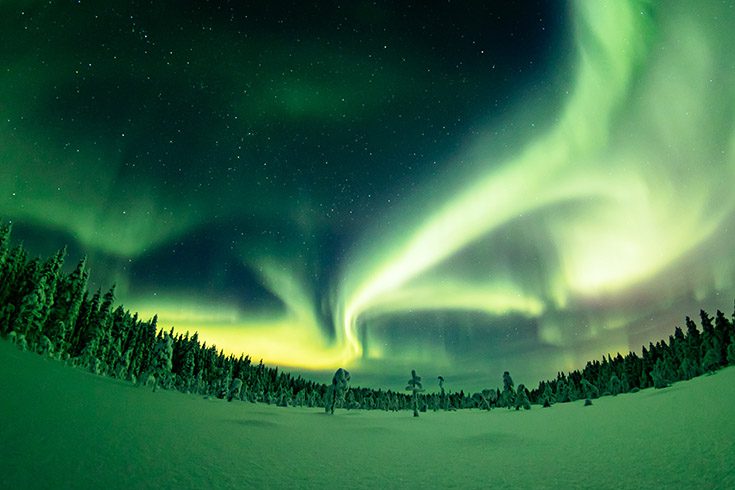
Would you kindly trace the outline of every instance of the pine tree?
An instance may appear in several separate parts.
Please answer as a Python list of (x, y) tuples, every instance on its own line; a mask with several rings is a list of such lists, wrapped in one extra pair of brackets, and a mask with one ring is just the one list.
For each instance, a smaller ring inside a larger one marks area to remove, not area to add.
[(696, 366), (693, 365), (691, 361), (688, 357), (684, 357), (680, 365), (678, 374), (679, 379), (684, 380), (689, 380), (693, 378), (697, 375), (697, 371)]
[[(13, 248), (6, 256), (3, 267), (0, 270), (0, 304), (16, 304), (17, 296), (21, 294), (21, 283), (24, 272), (26, 268), (26, 252), (20, 245)], [(7, 327), (9, 330), (13, 323), (9, 323)]]
[(670, 363), (664, 358), (657, 360), (651, 373), (655, 388), (664, 388), (670, 386), (674, 376), (671, 369)]
[(240, 397), (243, 384), (242, 380), (238, 378), (233, 378), (229, 388), (227, 397), (227, 401), (230, 402), (234, 399), (239, 399)]
[(449, 409), (447, 396), (444, 385), (445, 381), (444, 376), (438, 376), (439, 385), (440, 389), (440, 404), (442, 409), (446, 411)]
[(9, 253), (9, 247), (10, 237), (12, 230), (12, 223), (8, 223), (0, 227), (0, 283), (4, 282), (4, 266), (6, 262), (7, 257)]
[(697, 328), (696, 324), (687, 315), (686, 319), (687, 333), (686, 337), (687, 339), (687, 357), (691, 362), (693, 366), (699, 367), (701, 364), (701, 354), (700, 354), (702, 342), (701, 335)]
[(57, 289), (55, 301), (51, 309), (47, 323), (48, 336), (57, 347), (61, 354), (69, 351), (75, 332), (75, 328), (87, 287), (88, 273), (86, 269), (86, 256), (78, 264), (72, 273), (67, 277), (60, 279)]
[(85, 349), (86, 345), (98, 336), (95, 318), (99, 310), (99, 304), (102, 292), (98, 289), (90, 299), (86, 293), (81, 305), (70, 347), (70, 354), (74, 357), (78, 355)]
[(706, 349), (702, 361), (702, 370), (707, 373), (711, 374), (721, 367), (721, 350), (719, 340), (713, 335), (708, 337), (710, 337), (705, 345)]
[(540, 400), (539, 400), (542, 404), (544, 408), (548, 408), (556, 402), (550, 383), (544, 382), (544, 386)]
[(24, 297), (18, 314), (13, 325), (12, 330), (16, 332), (19, 337), (21, 336), (29, 342), (29, 337), (33, 337), (36, 331), (40, 331), (41, 312), (45, 303), (45, 279), (43, 276), (39, 281), (35, 288), (28, 293)]
[(41, 273), (45, 280), (45, 285), (44, 292), (45, 300), (40, 312), (39, 326), (38, 335), (43, 334), (53, 306), (57, 292), (57, 286), (60, 280), (60, 274), (66, 255), (66, 246), (60, 250), (50, 259), (45, 262), (42, 268)]
[(79, 364), (95, 374), (100, 374), (100, 362), (96, 354), (98, 350), (98, 339), (95, 337), (90, 340), (84, 347), (79, 357)]
[(608, 385), (608, 390), (612, 396), (616, 396), (621, 393), (621, 382), (617, 375), (613, 374), (610, 378)]
[(500, 406), (505, 407), (509, 409), (514, 406), (515, 396), (514, 387), (514, 383), (510, 374), (507, 370), (503, 374), (503, 390), (500, 396)]
[(721, 366), (727, 366), (727, 350), (730, 343), (730, 338), (733, 331), (733, 324), (727, 319), (722, 311), (717, 310), (715, 321), (715, 336), (718, 340), (721, 348), (720, 361)]
[(164, 333), (162, 337), (157, 341), (153, 353), (150, 374), (154, 378), (153, 387), (154, 393), (159, 386), (165, 387), (166, 383), (166, 379), (171, 373), (172, 364), (173, 344), (172, 340), (168, 333)]
[(531, 409), (530, 401), (529, 400), (527, 391), (524, 384), (519, 384), (516, 391), (515, 402), (515, 409), (518, 410), (523, 407), (526, 411)]
[(583, 378), (580, 383), (582, 388), (582, 392), (585, 398), (590, 399), (599, 398), (599, 391), (597, 387), (586, 379)]
[(735, 335), (730, 336), (730, 343), (727, 349), (727, 360), (729, 365), (735, 365)]

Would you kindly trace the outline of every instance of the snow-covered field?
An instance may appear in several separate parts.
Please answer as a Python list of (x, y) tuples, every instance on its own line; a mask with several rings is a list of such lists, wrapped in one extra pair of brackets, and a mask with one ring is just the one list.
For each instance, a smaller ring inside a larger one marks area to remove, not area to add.
[(582, 401), (523, 412), (500, 410), (426, 413), (416, 420), (409, 412), (394, 413), (339, 410), (331, 417), (319, 409), (288, 408), (209, 399), (163, 391), (155, 392), (120, 381), (100, 377), (18, 350), (6, 342), (0, 342), (0, 488), (199, 488), (528, 488), (735, 488), (735, 367), (667, 388), (595, 400), (592, 407), (583, 407)]

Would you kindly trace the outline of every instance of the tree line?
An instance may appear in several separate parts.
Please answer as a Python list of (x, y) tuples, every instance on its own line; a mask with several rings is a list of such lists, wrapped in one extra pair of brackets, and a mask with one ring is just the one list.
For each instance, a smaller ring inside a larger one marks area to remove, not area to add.
[(197, 335), (159, 329), (156, 316), (146, 321), (115, 302), (115, 286), (105, 292), (88, 290), (89, 271), (85, 257), (66, 275), (62, 270), (66, 256), (65, 248), (45, 260), (30, 257), (22, 245), (10, 246), (12, 225), (0, 226), (0, 334), (24, 349), (57, 359), (91, 372), (158, 388), (215, 397), (286, 406), (322, 407), (332, 411), (335, 406), (347, 409), (410, 410), (414, 411), (501, 408), (530, 409), (532, 404), (548, 405), (636, 391), (647, 387), (663, 388), (674, 382), (713, 372), (729, 364), (735, 364), (735, 316), (729, 319), (719, 310), (714, 318), (700, 311), (701, 331), (693, 320), (686, 318), (686, 333), (678, 326), (669, 338), (643, 348), (640, 356), (633, 352), (588, 362), (584, 369), (558, 374), (555, 379), (540, 382), (537, 388), (530, 390), (523, 385), (515, 386), (510, 373), (505, 372), (502, 378), (503, 388), (487, 389), (471, 394), (463, 392), (445, 392), (443, 376), (438, 378), (439, 392), (426, 393), (415, 370), (406, 389), (411, 393), (349, 386), (340, 380), (339, 396), (335, 396), (335, 386), (312, 381), (251, 360), (247, 355), (234, 356), (200, 341)]

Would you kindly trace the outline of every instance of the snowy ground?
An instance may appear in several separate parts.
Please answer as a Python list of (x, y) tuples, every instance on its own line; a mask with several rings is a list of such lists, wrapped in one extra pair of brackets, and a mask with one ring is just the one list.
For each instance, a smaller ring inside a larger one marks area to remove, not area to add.
[(316, 409), (282, 408), (238, 402), (230, 403), (172, 392), (153, 392), (119, 381), (100, 377), (18, 350), (0, 341), (0, 488), (322, 488), (701, 488), (735, 488), (735, 367), (668, 388), (596, 400), (592, 407), (583, 407), (581, 401), (528, 412), (497, 410), (489, 413), (476, 411), (427, 413), (414, 420), (410, 412), (392, 413), (339, 410), (331, 417)]

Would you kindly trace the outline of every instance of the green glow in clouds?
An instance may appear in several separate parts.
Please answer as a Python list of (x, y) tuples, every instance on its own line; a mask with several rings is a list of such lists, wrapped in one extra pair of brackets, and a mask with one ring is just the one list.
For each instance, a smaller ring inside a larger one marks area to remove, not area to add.
[[(715, 131), (725, 110), (717, 105), (733, 106), (732, 70), (720, 69), (712, 44), (729, 33), (713, 33), (704, 20), (692, 19), (668, 5), (656, 14), (673, 16), (657, 32), (646, 2), (578, 2), (574, 3), (578, 54), (574, 84), (555, 125), (542, 137), (526, 142), (513, 157), (498, 163), (481, 139), (468, 152), (485, 173), (431, 210), (410, 210), (378, 246), (359, 249), (345, 271), (338, 318), (346, 346), (356, 357), (363, 354), (358, 327), (370, 328), (370, 323), (361, 319), (388, 312), (451, 308), (492, 312), (501, 316), (513, 309), (524, 315), (539, 317), (541, 339), (563, 346), (563, 334), (555, 322), (544, 322), (544, 310), (563, 310), (584, 299), (614, 297), (676, 265), (677, 260), (707, 240), (733, 209), (731, 188), (733, 165), (732, 135)], [(491, 276), (483, 287), (448, 276), (423, 279), (433, 268), (452, 261), (464, 248), (486, 239), (502, 228), (513, 233), (515, 220), (534, 215), (540, 237), (553, 245), (557, 266), (548, 282), (525, 290), (521, 285), (496, 284)]]

